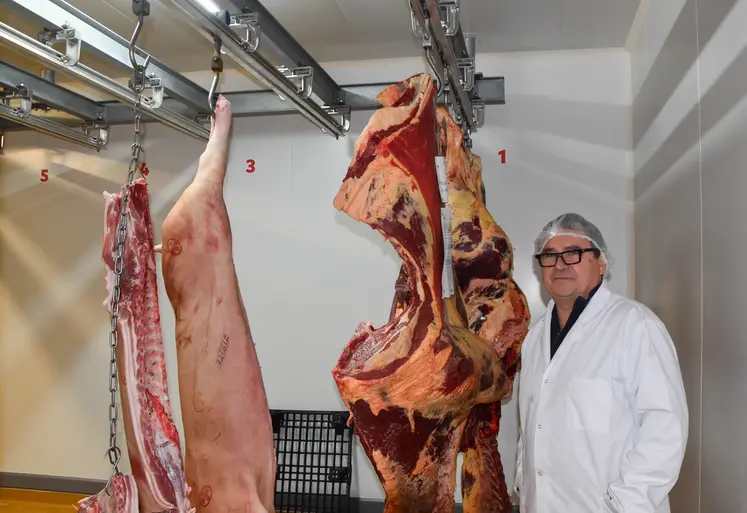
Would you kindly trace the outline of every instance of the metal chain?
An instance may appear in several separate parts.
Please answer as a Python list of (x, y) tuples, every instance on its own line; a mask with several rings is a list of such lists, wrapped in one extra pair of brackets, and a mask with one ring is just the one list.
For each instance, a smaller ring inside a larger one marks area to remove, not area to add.
[[(142, 150), (140, 125), (141, 115), (141, 99), (142, 85), (137, 85), (136, 90), (136, 99), (134, 107), (134, 141), (131, 148), (131, 158), (126, 185), (124, 188), (116, 238), (117, 252), (114, 262), (114, 283), (111, 304), (111, 323), (109, 335), (109, 344), (111, 352), (109, 375), (109, 390), (110, 394), (109, 415), (110, 430), (108, 456), (110, 462), (113, 467), (109, 482), (113, 476), (121, 474), (118, 466), (121, 456), (121, 450), (117, 443), (117, 425), (119, 414), (116, 398), (119, 383), (118, 378), (116, 349), (119, 342), (117, 327), (119, 316), (120, 292), (120, 285), (124, 268), (124, 249), (127, 232), (127, 209), (130, 192), (130, 187), (139, 168)], [(109, 483), (107, 483), (107, 493), (109, 493)]]
[(134, 139), (131, 149), (131, 157), (126, 184), (122, 193), (122, 201), (116, 237), (117, 252), (114, 262), (114, 283), (110, 307), (111, 321), (109, 336), (109, 344), (111, 351), (109, 374), (109, 390), (110, 394), (109, 413), (110, 434), (107, 454), (113, 469), (105, 487), (106, 493), (111, 496), (110, 485), (113, 477), (120, 474), (119, 463), (122, 454), (117, 442), (117, 426), (119, 414), (116, 397), (119, 386), (116, 351), (119, 341), (119, 334), (117, 330), (121, 290), (120, 286), (124, 267), (124, 251), (127, 234), (127, 210), (130, 194), (130, 187), (138, 170), (143, 149), (141, 143), (141, 105), (142, 93), (146, 84), (145, 71), (150, 60), (149, 55), (141, 66), (135, 59), (135, 45), (143, 24), (143, 18), (151, 13), (148, 0), (133, 0), (133, 13), (138, 16), (138, 22), (129, 45), (129, 52), (133, 70), (129, 85), (135, 94), (134, 109)]

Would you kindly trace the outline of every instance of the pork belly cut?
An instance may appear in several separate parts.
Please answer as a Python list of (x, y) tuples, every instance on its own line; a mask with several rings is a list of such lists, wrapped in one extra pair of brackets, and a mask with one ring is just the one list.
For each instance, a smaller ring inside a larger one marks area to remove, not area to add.
[(235, 512), (246, 513), (273, 512), (276, 463), (270, 414), (257, 355), (234, 266), (231, 228), (223, 195), (231, 128), (231, 105), (221, 96), (216, 105), (214, 122), (209, 141), (200, 159), (196, 176), (164, 220), (162, 231), (162, 265), (166, 290), (176, 316), (176, 339), (180, 397), (186, 447), (185, 462), (187, 481), (192, 491), (191, 500), (199, 512), (222, 513)]
[(369, 323), (361, 323), (332, 371), (340, 394), (349, 409), (356, 432), (380, 479), (386, 495), (385, 513), (452, 512), (457, 457), (472, 408), (479, 404), (494, 404), (507, 394), (508, 380), (499, 355), (488, 341), (475, 335), (468, 325), (466, 308), (459, 288), (451, 299), (441, 300), (444, 251), (439, 195), (435, 166), (436, 147), (434, 90), (431, 78), (422, 73), (385, 89), (377, 98), (383, 107), (374, 114), (355, 145), (355, 156), (334, 202), (335, 208), (379, 231), (393, 246), (404, 262), (389, 322), (376, 329)]
[[(133, 475), (137, 485), (140, 513), (193, 511), (189, 502), (178, 431), (173, 421), (169, 395), (159, 312), (157, 277), (153, 242), (152, 221), (149, 206), (147, 182), (141, 178), (129, 185), (129, 197), (126, 215), (127, 237), (124, 246), (119, 298), (118, 343), (116, 350), (122, 418), (124, 423), (127, 448)], [(115, 264), (117, 253), (117, 235), (125, 188), (118, 194), (105, 193), (105, 229), (102, 254), (106, 270), (106, 287), (109, 295), (104, 303), (111, 313), (111, 304), (115, 281)]]

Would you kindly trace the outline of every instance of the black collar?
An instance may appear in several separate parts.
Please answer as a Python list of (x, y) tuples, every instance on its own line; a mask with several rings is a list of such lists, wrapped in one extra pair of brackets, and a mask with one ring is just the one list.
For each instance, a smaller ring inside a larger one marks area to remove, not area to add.
[(602, 280), (598, 285), (591, 290), (587, 298), (577, 297), (575, 301), (570, 315), (563, 329), (561, 331), (557, 308), (557, 304), (553, 307), (551, 323), (550, 340), (550, 354), (552, 358), (566, 336), (601, 285)]

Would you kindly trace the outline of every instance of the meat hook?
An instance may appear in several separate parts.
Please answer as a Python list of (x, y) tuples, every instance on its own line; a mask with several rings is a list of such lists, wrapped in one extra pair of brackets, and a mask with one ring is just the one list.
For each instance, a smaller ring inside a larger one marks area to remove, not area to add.
[(432, 49), (426, 46), (425, 53), (426, 59), (432, 70), (435, 76), (435, 79), (437, 91), (436, 98), (440, 97), (444, 92), (444, 82), (440, 74), (437, 70), (436, 64), (432, 54)]
[(220, 74), (223, 70), (223, 62), (220, 54), (222, 43), (218, 37), (214, 36), (213, 38), (214, 44), (214, 52), (211, 64), (211, 69), (214, 74), (213, 80), (210, 89), (208, 99), (210, 112), (213, 116), (215, 108), (215, 103), (214, 99), (216, 92)]
[(112, 463), (113, 467), (104, 489), (105, 489), (107, 495), (111, 496), (110, 489), (111, 482), (114, 477), (120, 474), (118, 466), (121, 458), (121, 451), (117, 446), (108, 450), (108, 454), (110, 458), (110, 460), (115, 459)]
[[(133, 0), (133, 13), (138, 16), (138, 21), (134, 32), (129, 43), (129, 56), (134, 73), (134, 75), (144, 78), (144, 73), (149, 64), (151, 57), (150, 53), (147, 55), (142, 65), (137, 63), (135, 53), (136, 43), (142, 29), (144, 17), (145, 16), (150, 14), (150, 6), (148, 0)], [(138, 86), (138, 83), (132, 85)]]

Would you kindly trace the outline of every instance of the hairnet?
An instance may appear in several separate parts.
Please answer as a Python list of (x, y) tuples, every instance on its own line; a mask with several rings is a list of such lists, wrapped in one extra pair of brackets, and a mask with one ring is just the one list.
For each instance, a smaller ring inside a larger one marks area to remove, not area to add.
[(547, 224), (542, 230), (535, 240), (534, 245), (535, 254), (541, 253), (548, 241), (552, 238), (559, 235), (570, 235), (580, 237), (590, 241), (593, 247), (597, 248), (600, 252), (600, 256), (607, 264), (607, 276), (613, 261), (612, 256), (606, 243), (599, 229), (592, 223), (579, 214), (571, 213), (567, 213), (559, 216)]

